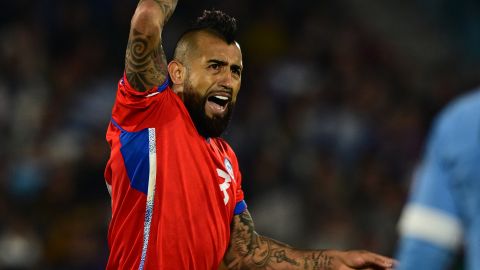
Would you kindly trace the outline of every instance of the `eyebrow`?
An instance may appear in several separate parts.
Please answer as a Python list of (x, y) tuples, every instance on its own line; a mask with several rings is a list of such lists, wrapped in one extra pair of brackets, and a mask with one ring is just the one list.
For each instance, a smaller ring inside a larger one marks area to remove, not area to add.
[[(227, 62), (222, 60), (216, 59), (211, 59), (206, 62), (208, 63), (213, 63), (223, 66), (227, 66), (228, 64)], [(242, 70), (242, 67), (241, 66), (236, 64), (232, 64), (231, 66), (232, 68)]]

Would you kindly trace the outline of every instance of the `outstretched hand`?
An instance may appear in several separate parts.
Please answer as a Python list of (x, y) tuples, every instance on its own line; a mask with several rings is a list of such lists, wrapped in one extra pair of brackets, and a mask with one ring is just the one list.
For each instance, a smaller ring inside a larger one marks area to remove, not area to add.
[(338, 254), (333, 254), (337, 259), (332, 269), (341, 270), (361, 269), (366, 270), (391, 270), (396, 265), (396, 261), (393, 259), (367, 251), (361, 250), (355, 250), (353, 251), (338, 251)]

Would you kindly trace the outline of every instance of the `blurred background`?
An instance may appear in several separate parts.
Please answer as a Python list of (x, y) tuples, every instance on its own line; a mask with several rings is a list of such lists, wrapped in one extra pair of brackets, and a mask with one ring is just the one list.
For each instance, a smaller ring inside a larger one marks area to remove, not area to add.
[[(396, 224), (407, 195), (412, 174), (419, 159), (432, 118), (448, 101), (480, 82), (480, 2), (473, 0), (426, 0), (386, 1), (376, 0), (280, 1), (232, 0), (214, 1), (180, 0), (176, 12), (164, 32), (165, 48), (169, 58), (180, 33), (206, 8), (222, 9), (239, 19), (239, 41), (243, 49), (245, 67), (242, 88), (232, 124), (225, 136), (236, 151), (241, 167), (246, 198), (259, 232), (303, 248), (368, 249), (388, 255), (394, 255), (396, 239)], [(118, 80), (121, 76), (130, 20), (136, 6), (134, 0), (32, 0), (1, 1), (0, 32), (0, 269), (103, 269), (108, 252), (106, 237), (110, 211), (110, 199), (105, 186), (103, 172), (109, 151), (105, 136)]]

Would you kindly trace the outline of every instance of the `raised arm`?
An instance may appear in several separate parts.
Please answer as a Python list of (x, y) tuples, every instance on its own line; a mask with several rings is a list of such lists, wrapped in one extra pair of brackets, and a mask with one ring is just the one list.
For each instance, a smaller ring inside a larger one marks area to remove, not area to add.
[(324, 270), (374, 269), (392, 269), (394, 260), (376, 254), (365, 251), (348, 251), (326, 250), (299, 250), (282, 243), (257, 234), (254, 229), (253, 221), (248, 211), (245, 211), (241, 214), (235, 216), (232, 225), (231, 240), (229, 248), (224, 258), (224, 264), (229, 269), (298, 269), (307, 270), (307, 269)]
[(164, 26), (172, 14), (177, 4), (177, 0), (140, 0), (131, 21), (131, 26), (126, 53), (125, 66), (125, 71), (127, 79), (132, 87), (139, 91), (145, 91), (163, 83), (167, 76), (167, 61), (163, 50), (161, 34)]

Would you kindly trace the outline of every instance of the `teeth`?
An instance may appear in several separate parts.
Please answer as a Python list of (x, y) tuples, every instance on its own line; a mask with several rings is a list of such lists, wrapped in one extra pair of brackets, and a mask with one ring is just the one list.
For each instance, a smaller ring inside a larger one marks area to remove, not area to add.
[(219, 95), (215, 96), (215, 98), (217, 98), (221, 100), (228, 100), (228, 97), (222, 96), (217, 96)]

